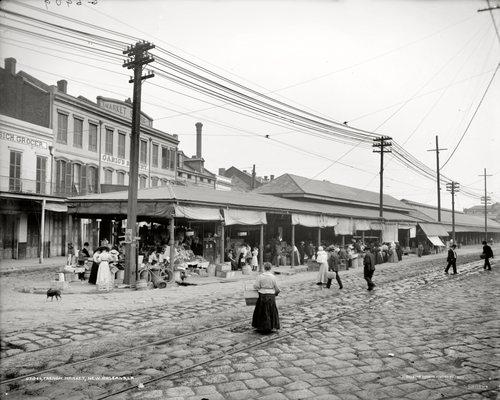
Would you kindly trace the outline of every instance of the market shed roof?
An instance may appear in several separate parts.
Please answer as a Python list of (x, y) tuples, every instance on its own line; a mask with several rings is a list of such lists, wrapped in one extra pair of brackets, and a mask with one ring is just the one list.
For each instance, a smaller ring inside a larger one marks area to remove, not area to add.
[[(475, 232), (484, 230), (484, 217), (455, 211), (455, 218), (456, 232)], [(414, 217), (427, 222), (432, 222), (436, 223), (438, 220), (437, 208), (432, 206), (403, 199), (402, 201), (414, 210), (409, 213)], [(452, 231), (452, 211), (447, 209), (441, 209), (441, 223), (449, 233)], [(488, 230), (492, 232), (500, 232), (500, 223), (490, 219), (488, 219)]]
[[(197, 205), (207, 207), (252, 209), (261, 211), (282, 213), (293, 212), (319, 215), (323, 214), (351, 218), (378, 220), (378, 209), (361, 207), (354, 205), (338, 205), (292, 200), (279, 197), (249, 192), (220, 191), (209, 188), (193, 186), (168, 185), (147, 189), (139, 189), (138, 194), (138, 215), (153, 217), (169, 217), (172, 212), (173, 204)], [(71, 198), (68, 203), (70, 213), (93, 215), (104, 214), (119, 215), (126, 215), (127, 207), (128, 191), (116, 192), (89, 195)], [(417, 220), (407, 214), (390, 211), (384, 212), (384, 218), (390, 221), (405, 221), (413, 222)]]
[[(355, 205), (362, 205), (372, 207), (378, 207), (379, 203), (379, 193), (332, 183), (328, 181), (315, 180), (304, 177), (291, 174), (285, 174), (278, 177), (266, 184), (254, 190), (255, 193), (266, 194), (298, 199), (298, 198), (335, 203), (343, 203)], [(408, 210), (409, 208), (406, 204), (388, 195), (383, 195), (384, 208), (398, 210)]]

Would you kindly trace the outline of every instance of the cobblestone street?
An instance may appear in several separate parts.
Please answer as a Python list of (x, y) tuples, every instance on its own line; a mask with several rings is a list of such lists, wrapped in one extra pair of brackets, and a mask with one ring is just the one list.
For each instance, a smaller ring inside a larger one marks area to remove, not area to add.
[[(278, 333), (266, 336), (257, 335), (249, 326), (253, 307), (243, 306), (240, 292), (228, 296), (207, 297), (195, 308), (187, 304), (142, 311), (106, 315), (101, 318), (46, 330), (10, 334), (3, 338), (4, 343), (19, 345), (20, 351), (7, 353), (2, 362), (3, 380), (14, 380), (1, 386), (6, 398), (71, 399), (103, 398), (115, 392), (111, 398), (207, 399), (350, 399), (395, 398), (421, 399), (464, 398), (496, 398), (498, 387), (498, 350), (500, 325), (498, 321), (498, 271), (485, 272), (477, 261), (460, 265), (458, 276), (443, 275), (442, 259), (380, 266), (375, 275), (376, 288), (374, 292), (367, 292), (359, 269), (343, 272), (344, 289), (322, 289), (315, 286), (312, 272), (282, 280), (285, 289), (278, 299), (282, 328)], [(144, 347), (116, 354), (110, 354), (143, 343)], [(41, 374), (15, 381), (16, 377), (47, 370)], [(89, 362), (84, 361), (91, 357), (99, 357)], [(37, 348), (26, 346), (26, 340)], [(53, 334), (54, 342), (46, 341)], [(461, 262), (472, 261), (464, 257)]]

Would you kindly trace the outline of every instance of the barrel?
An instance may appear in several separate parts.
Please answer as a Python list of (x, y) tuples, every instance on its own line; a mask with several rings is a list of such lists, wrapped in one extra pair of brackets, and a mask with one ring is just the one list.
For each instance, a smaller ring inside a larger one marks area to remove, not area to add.
[(136, 281), (136, 290), (146, 290), (148, 287), (148, 282), (144, 279), (140, 279)]

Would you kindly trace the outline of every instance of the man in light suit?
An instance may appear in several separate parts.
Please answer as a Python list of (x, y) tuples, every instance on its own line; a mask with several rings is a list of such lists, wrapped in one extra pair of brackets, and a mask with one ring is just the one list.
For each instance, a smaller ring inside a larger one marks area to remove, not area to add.
[(457, 270), (456, 263), (457, 259), (456, 246), (454, 243), (448, 251), (447, 262), (448, 262), (447, 266), (445, 270), (445, 274), (448, 274), (448, 271), (451, 266), (453, 269), (453, 274), (457, 274)]

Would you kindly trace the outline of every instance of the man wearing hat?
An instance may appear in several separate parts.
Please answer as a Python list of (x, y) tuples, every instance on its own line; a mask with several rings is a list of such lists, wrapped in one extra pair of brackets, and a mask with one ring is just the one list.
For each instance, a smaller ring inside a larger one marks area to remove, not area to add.
[[(335, 272), (335, 277), (339, 286), (339, 290), (343, 288), (343, 286), (338, 272), (340, 263), (340, 259), (336, 251), (335, 250), (334, 246), (330, 246), (326, 249), (329, 253), (328, 262), (329, 267), (329, 271), (331, 271)], [(332, 279), (327, 274), (327, 281), (326, 288), (330, 288), (331, 287)]]
[(446, 268), (445, 269), (445, 274), (448, 274), (448, 271), (451, 266), (453, 269), (453, 274), (457, 274), (457, 269), (456, 265), (457, 257), (456, 248), (456, 244), (453, 244), (449, 250), (448, 251), (447, 261), (448, 263)]

